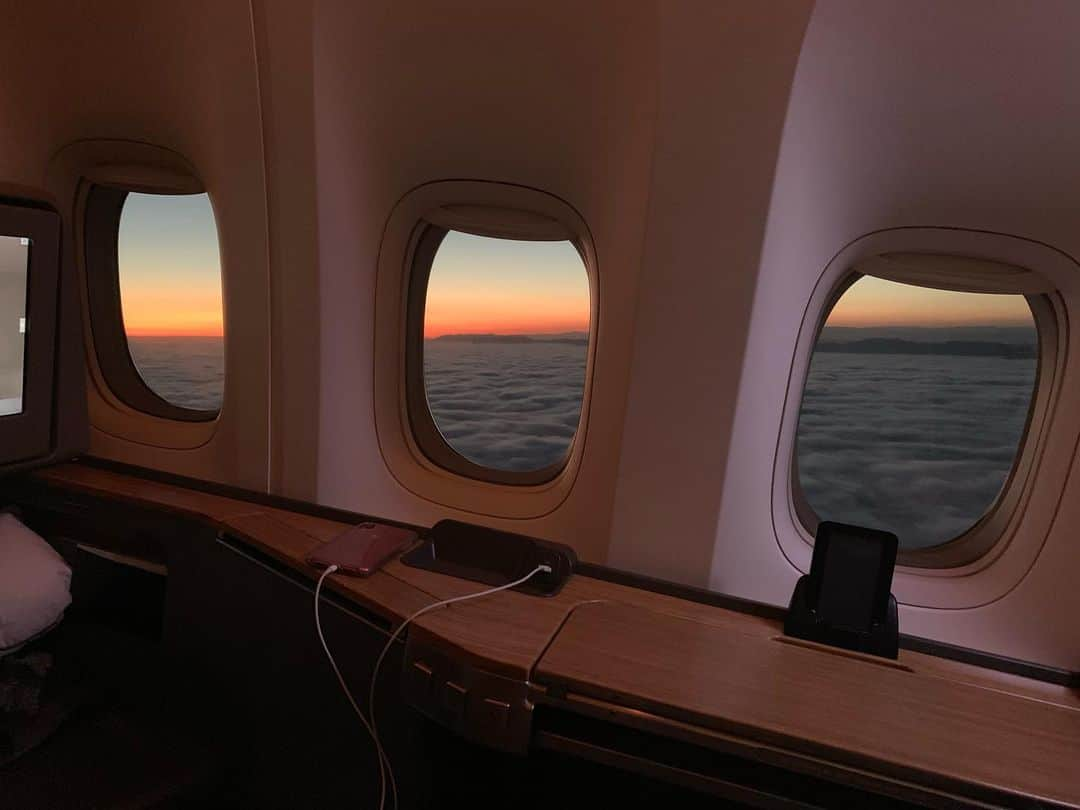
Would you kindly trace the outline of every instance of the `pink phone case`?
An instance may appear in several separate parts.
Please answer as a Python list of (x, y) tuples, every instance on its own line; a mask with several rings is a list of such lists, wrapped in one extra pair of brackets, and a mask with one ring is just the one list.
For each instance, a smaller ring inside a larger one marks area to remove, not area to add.
[(341, 572), (366, 577), (378, 570), (387, 560), (410, 545), (417, 539), (417, 533), (411, 530), (374, 522), (365, 522), (351, 528), (309, 553), (306, 559), (309, 564), (321, 568), (336, 564)]

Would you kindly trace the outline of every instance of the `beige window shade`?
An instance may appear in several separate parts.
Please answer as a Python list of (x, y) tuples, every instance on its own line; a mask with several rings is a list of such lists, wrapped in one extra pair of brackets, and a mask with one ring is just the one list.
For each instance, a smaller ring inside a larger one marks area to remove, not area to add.
[(138, 164), (107, 163), (86, 168), (82, 173), (85, 178), (95, 184), (123, 189), (129, 191), (149, 193), (186, 195), (204, 193), (205, 189), (200, 181), (192, 175), (171, 167), (154, 165)]
[(977, 293), (1035, 295), (1053, 292), (1057, 288), (1045, 277), (1027, 268), (980, 258), (944, 254), (909, 252), (884, 253), (860, 262), (852, 268), (858, 273), (896, 282), (930, 288)]
[(543, 214), (523, 209), (476, 205), (447, 205), (432, 210), (425, 215), (425, 219), (438, 226), (475, 235), (495, 238), (540, 241), (573, 241), (573, 236), (561, 222)]

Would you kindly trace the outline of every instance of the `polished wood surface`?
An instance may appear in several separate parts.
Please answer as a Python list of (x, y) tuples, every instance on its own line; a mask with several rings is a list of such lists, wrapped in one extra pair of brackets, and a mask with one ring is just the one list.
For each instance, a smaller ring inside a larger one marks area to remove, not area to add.
[[(769, 740), (870, 770), (902, 774), (923, 784), (967, 785), (1080, 804), (1080, 770), (1071, 767), (1080, 757), (1080, 694), (1072, 689), (902, 649), (898, 668), (775, 640), (782, 631), (777, 621), (600, 580), (574, 575), (558, 595), (544, 599), (508, 591), (430, 612), (415, 622), (418, 634), (472, 665), (505, 676), (560, 685), (627, 707), (645, 707), (659, 716), (758, 741)], [(37, 471), (35, 478), (51, 486), (194, 517), (231, 534), (313, 581), (318, 572), (303, 561), (309, 551), (348, 528), (345, 523), (74, 463)], [(370, 578), (331, 576), (327, 587), (395, 623), (433, 602), (481, 590), (480, 584), (406, 566), (395, 560)]]
[[(349, 524), (166, 484), (80, 464), (64, 464), (38, 471), (35, 478), (53, 485), (199, 518), (235, 535), (294, 570), (313, 578), (319, 573), (303, 561), (311, 549), (348, 529)], [(481, 600), (450, 606), (421, 617), (415, 625), (449, 649), (488, 671), (527, 680), (537, 659), (571, 610), (581, 599), (572, 592), (553, 599), (538, 599), (510, 591)], [(392, 620), (398, 621), (434, 602), (482, 590), (482, 585), (406, 566), (395, 560), (367, 579), (332, 574), (327, 587)]]
[(577, 692), (768, 744), (941, 789), (963, 793), (973, 788), (1080, 806), (1080, 710), (886, 666), (854, 657), (727, 631), (719, 627), (616, 603), (580, 606), (567, 621), (536, 667), (537, 682), (563, 685)]
[[(258, 550), (313, 580), (319, 573), (304, 560), (310, 551), (348, 528), (347, 524), (117, 473), (77, 464), (66, 464), (38, 471), (34, 477), (48, 484), (141, 506), (148, 506), (191, 518), (200, 519), (221, 531), (236, 535)], [(354, 601), (391, 622), (398, 621), (437, 600), (432, 596), (381, 571), (366, 579), (333, 574), (327, 581), (327, 588)]]
[[(777, 621), (601, 580), (574, 576), (557, 596), (542, 600), (511, 593), (501, 593), (478, 602), (449, 607), (447, 617), (425, 616), (418, 622), (422, 628), (433, 622), (440, 630), (466, 616), (484, 617), (487, 626), (483, 633), (466, 632), (458, 639), (465, 654), (494, 669), (528, 674), (562, 622), (574, 607), (596, 601), (615, 602), (638, 606), (657, 613), (681, 617), (748, 635), (771, 638), (781, 631)], [(348, 527), (342, 522), (225, 497), (72, 462), (40, 470), (35, 477), (54, 486), (203, 519), (223, 530), (233, 530), (259, 549), (310, 577), (317, 573), (302, 561), (311, 543), (328, 541)], [(921, 673), (1080, 708), (1080, 691), (934, 656), (901, 649), (900, 662)], [(392, 562), (375, 576), (385, 576), (422, 596), (409, 602), (418, 606), (476, 591), (478, 584)], [(266, 515), (302, 533), (289, 535), (274, 524), (265, 524), (278, 530), (242, 531), (227, 524), (249, 515)], [(334, 575), (330, 587), (343, 592), (356, 588), (364, 580)], [(389, 618), (402, 618), (404, 612), (389, 604), (372, 607)], [(517, 636), (507, 640), (509, 626)]]

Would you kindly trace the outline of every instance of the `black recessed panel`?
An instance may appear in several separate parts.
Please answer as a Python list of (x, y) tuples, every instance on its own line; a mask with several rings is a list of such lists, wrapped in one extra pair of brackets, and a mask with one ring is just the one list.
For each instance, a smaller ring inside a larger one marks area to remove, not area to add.
[(436, 524), (426, 535), (422, 544), (401, 557), (404, 564), (494, 586), (503, 585), (525, 576), (541, 564), (551, 566), (551, 573), (539, 573), (515, 589), (523, 592), (546, 596), (557, 594), (572, 572), (577, 561), (575, 552), (566, 546), (534, 538), (452, 520), (443, 520)]

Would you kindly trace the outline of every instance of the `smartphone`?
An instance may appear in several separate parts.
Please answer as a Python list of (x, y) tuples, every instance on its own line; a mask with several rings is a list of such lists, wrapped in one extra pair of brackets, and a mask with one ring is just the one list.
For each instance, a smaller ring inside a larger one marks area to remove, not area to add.
[(811, 566), (810, 597), (817, 615), (832, 626), (867, 633), (875, 623), (883, 623), (886, 619), (898, 545), (898, 538), (891, 533), (822, 520), (817, 530)]
[(415, 542), (418, 536), (416, 531), (375, 522), (366, 522), (354, 526), (308, 554), (306, 561), (311, 565), (321, 568), (336, 564), (341, 572), (361, 576), (370, 576), (391, 558)]

